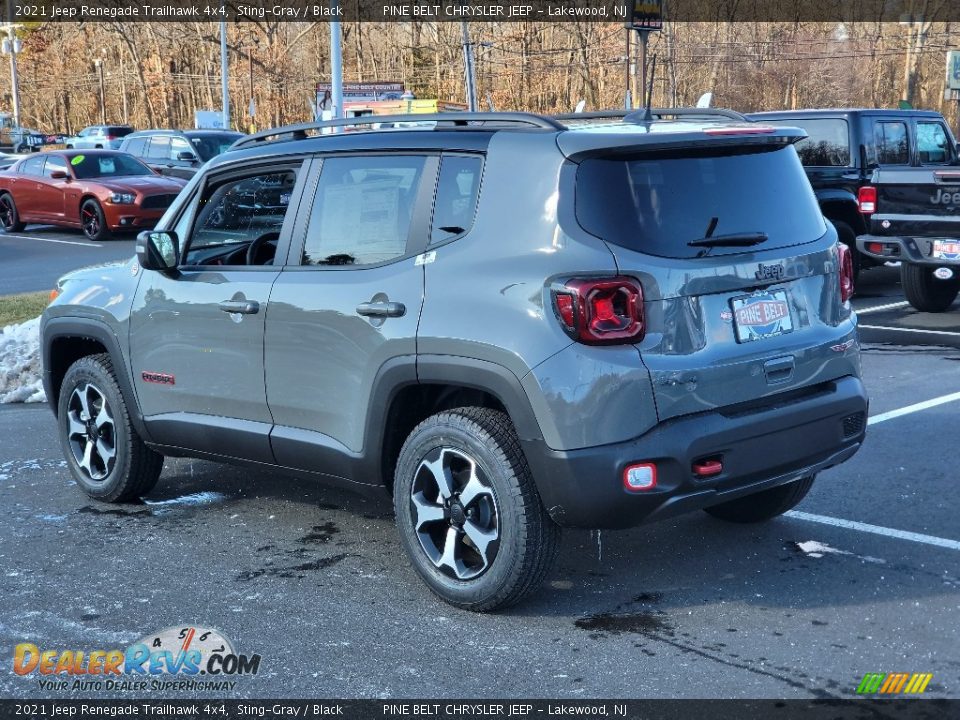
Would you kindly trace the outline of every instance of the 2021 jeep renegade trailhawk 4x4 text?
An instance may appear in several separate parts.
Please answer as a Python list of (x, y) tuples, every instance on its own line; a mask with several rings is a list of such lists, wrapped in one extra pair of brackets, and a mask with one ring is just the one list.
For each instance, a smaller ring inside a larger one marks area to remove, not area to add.
[(851, 458), (865, 437), (867, 402), (860, 375), (849, 253), (824, 219), (793, 147), (801, 131), (746, 122), (729, 112), (669, 110), (648, 121), (633, 116), (565, 119), (514, 113), (426, 116), (411, 127), (309, 135), (339, 122), (283, 128), (247, 137), (198, 172), (154, 230), (139, 237), (136, 260), (65, 276), (41, 323), (45, 379), (71, 473), (92, 497), (117, 503), (147, 493), (159, 478), (163, 455), (213, 458), (317, 478), (360, 490), (386, 489), (393, 494), (400, 537), (413, 566), (435, 593), (456, 606), (485, 611), (515, 602), (540, 585), (554, 558), (561, 526), (621, 528), (698, 509), (737, 523), (767, 520), (798, 504), (819, 472)]

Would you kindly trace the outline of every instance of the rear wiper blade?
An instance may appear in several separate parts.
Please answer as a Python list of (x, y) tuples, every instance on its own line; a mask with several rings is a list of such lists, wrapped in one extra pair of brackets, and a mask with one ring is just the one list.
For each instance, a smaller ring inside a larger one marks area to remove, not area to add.
[(724, 246), (737, 247), (745, 247), (752, 246), (764, 243), (769, 239), (767, 234), (763, 232), (755, 232), (753, 233), (734, 233), (702, 238), (688, 242), (688, 246), (695, 247), (720, 247)]

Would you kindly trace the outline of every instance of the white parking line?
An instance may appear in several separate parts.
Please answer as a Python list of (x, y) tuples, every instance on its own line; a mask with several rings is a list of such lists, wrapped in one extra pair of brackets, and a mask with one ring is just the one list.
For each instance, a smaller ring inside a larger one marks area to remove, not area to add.
[(955, 401), (960, 400), (960, 392), (956, 392), (950, 394), (941, 396), (873, 416), (868, 419), (868, 425), (874, 425), (892, 419)]
[(861, 325), (857, 326), (861, 329), (879, 330), (922, 334), (954, 336), (960, 336), (960, 332), (956, 332), (935, 330), (928, 330), (913, 328), (904, 328), (883, 326)]
[(856, 310), (857, 315), (860, 315), (908, 306), (910, 302), (904, 301), (875, 306), (874, 306)]
[(102, 244), (91, 242), (83, 242), (62, 240), (50, 238), (45, 238), (4, 233), (0, 238), (5, 237), (35, 241), (54, 243), (75, 245), (85, 247), (102, 247)]
[(960, 541), (941, 538), (933, 536), (863, 523), (798, 511), (789, 511), (783, 515), (790, 518), (812, 522), (879, 535), (892, 538), (910, 541), (955, 550), (960, 550)]

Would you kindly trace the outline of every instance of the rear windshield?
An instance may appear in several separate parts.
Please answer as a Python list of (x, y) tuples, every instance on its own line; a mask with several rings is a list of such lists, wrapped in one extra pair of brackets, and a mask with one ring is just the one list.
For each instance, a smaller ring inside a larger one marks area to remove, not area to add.
[(678, 157), (595, 158), (583, 161), (577, 173), (576, 214), (582, 228), (613, 244), (647, 254), (673, 258), (694, 258), (705, 250), (686, 243), (710, 236), (765, 233), (769, 238), (757, 247), (715, 247), (708, 253), (714, 256), (809, 243), (824, 235), (826, 228), (817, 202), (793, 146), (774, 149), (738, 150), (726, 153)]
[(123, 137), (132, 133), (134, 130), (130, 127), (124, 127), (112, 126), (107, 128), (107, 134), (116, 137)]

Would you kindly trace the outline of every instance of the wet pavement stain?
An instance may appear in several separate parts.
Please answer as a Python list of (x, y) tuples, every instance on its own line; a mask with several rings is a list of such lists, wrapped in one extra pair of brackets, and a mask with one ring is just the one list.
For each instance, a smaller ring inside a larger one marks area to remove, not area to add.
[(83, 506), (76, 511), (76, 514), (119, 517), (126, 518), (136, 518), (151, 517), (152, 513), (148, 510), (130, 510), (130, 511), (114, 508), (98, 508), (94, 506)]
[(650, 612), (616, 614), (612, 613), (602, 613), (582, 618), (575, 621), (576, 627), (598, 635), (620, 635), (626, 633), (649, 635), (664, 633), (672, 634), (673, 628), (665, 619), (662, 614)]
[(80, 620), (84, 622), (92, 621), (101, 618), (99, 614), (92, 613), (88, 613), (80, 616)]
[(263, 576), (286, 578), (296, 578), (301, 579), (305, 576), (301, 573), (320, 570), (337, 564), (346, 558), (348, 554), (339, 554), (296, 565), (281, 567), (265, 567), (260, 569), (241, 572), (236, 577), (236, 581), (249, 581)]
[(321, 525), (313, 526), (312, 531), (297, 541), (303, 544), (313, 544), (328, 543), (334, 536), (340, 532), (335, 523), (329, 521)]

